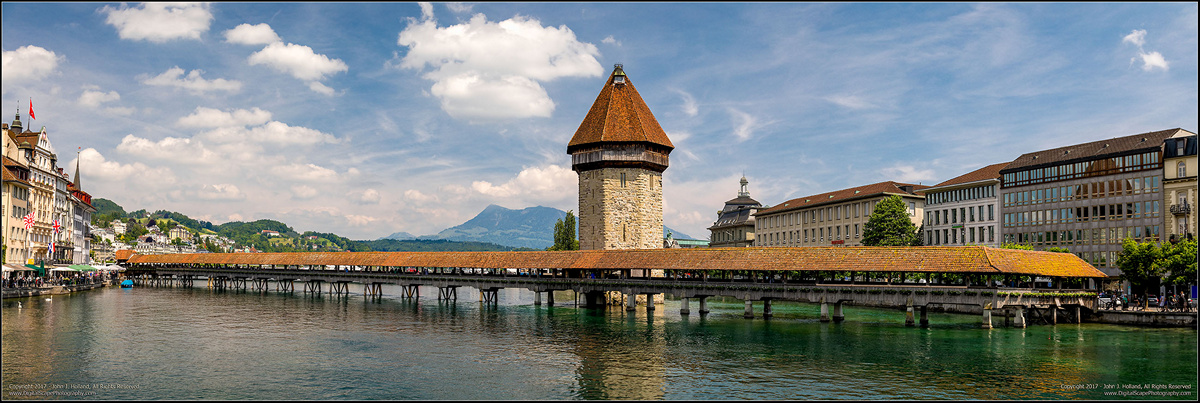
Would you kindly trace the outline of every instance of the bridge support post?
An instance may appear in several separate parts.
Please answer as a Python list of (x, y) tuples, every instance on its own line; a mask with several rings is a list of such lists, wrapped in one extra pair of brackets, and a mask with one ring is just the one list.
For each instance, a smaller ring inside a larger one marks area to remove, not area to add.
[(539, 306), (542, 304), (541, 299), (541, 292), (539, 291), (534, 291), (535, 296), (534, 300), (534, 304), (535, 306)]
[(445, 287), (439, 287), (439, 293), (438, 300), (440, 301), (444, 300), (449, 301), (456, 301), (457, 297), (456, 291), (456, 287), (452, 286)]
[(928, 327), (929, 323), (928, 316), (928, 311), (927, 306), (922, 305), (919, 310), (919, 325), (922, 327)]
[(554, 305), (554, 299), (553, 290), (547, 290), (546, 293), (547, 298), (546, 305), (549, 307)]
[(498, 305), (498, 288), (493, 288), (491, 289), (480, 289), (481, 301), (486, 305)]
[(419, 285), (404, 285), (402, 288), (402, 298), (419, 298)]
[(763, 318), (769, 318), (773, 317), (772, 305), (772, 301), (769, 299), (763, 299)]
[(986, 329), (991, 329), (993, 328), (991, 320), (993, 315), (991, 315), (992, 311), (990, 304), (984, 307), (983, 311), (982, 318), (981, 328)]
[(626, 298), (625, 305), (625, 310), (630, 312), (635, 311), (636, 307), (636, 295), (631, 292), (623, 294)]
[(294, 280), (277, 280), (277, 291), (294, 292)]
[(645, 294), (646, 296), (646, 307), (647, 311), (651, 311), (655, 310), (655, 306), (654, 299), (655, 294), (651, 293), (647, 294)]
[(820, 303), (820, 313), (819, 322), (830, 322), (829, 308), (828, 304), (823, 297)]
[(835, 323), (843, 322), (845, 318), (842, 309), (843, 302), (835, 302), (834, 306), (832, 318)]
[(585, 306), (588, 308), (597, 308), (604, 304), (604, 292), (600, 291), (590, 291), (584, 293)]
[(752, 301), (748, 297), (745, 301), (745, 309), (744, 318), (749, 319), (753, 319), (754, 317)]
[(1073, 307), (1074, 321), (1075, 324), (1080, 324), (1081, 322), (1081, 311), (1080, 307), (1077, 305)]
[(909, 298), (906, 305), (906, 309), (905, 326), (911, 327), (915, 326), (914, 309), (911, 298)]
[(1026, 328), (1026, 322), (1024, 314), (1024, 308), (1020, 307), (1016, 307), (1014, 310), (1014, 327), (1021, 328)]
[(699, 297), (698, 298), (699, 304), (699, 308), (698, 312), (702, 315), (706, 315), (710, 312), (707, 308), (706, 302), (707, 296), (701, 296)]
[(685, 316), (691, 315), (690, 314), (689, 303), (689, 299), (688, 297), (685, 297), (681, 298), (681, 304), (680, 315)]

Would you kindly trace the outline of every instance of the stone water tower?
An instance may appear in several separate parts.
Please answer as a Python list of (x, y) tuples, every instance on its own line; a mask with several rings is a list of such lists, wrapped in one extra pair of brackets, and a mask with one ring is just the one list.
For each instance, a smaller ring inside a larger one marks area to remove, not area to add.
[(579, 176), (578, 230), (580, 250), (621, 249), (646, 249), (661, 248), (663, 244), (663, 207), (662, 174), (668, 166), (668, 156), (674, 147), (620, 65), (617, 65), (568, 145), (566, 152), (572, 156), (572, 168)]

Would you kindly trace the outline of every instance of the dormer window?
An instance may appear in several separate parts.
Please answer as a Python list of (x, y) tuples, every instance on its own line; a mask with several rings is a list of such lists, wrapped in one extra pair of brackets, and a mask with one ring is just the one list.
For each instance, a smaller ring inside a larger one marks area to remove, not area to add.
[(614, 84), (624, 84), (625, 82), (625, 76), (623, 75), (618, 75), (614, 77)]

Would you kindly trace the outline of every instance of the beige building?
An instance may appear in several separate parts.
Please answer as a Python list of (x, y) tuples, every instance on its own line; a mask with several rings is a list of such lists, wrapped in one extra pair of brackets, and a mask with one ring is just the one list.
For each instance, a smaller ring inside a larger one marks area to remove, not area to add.
[(1197, 138), (1196, 134), (1186, 135), (1187, 131), (1164, 141), (1163, 172), (1163, 205), (1170, 214), (1164, 214), (1164, 240), (1194, 239), (1197, 232), (1197, 162)]
[(753, 214), (765, 207), (757, 201), (751, 198), (748, 189), (748, 180), (743, 176), (740, 181), (740, 189), (737, 197), (726, 202), (724, 208), (717, 212), (718, 219), (709, 227), (710, 235), (709, 247), (748, 247), (753, 246), (755, 236), (754, 219)]
[(755, 246), (778, 247), (822, 246), (861, 246), (864, 227), (877, 203), (890, 196), (897, 195), (901, 197), (914, 224), (919, 228), (923, 224), (925, 196), (921, 192), (930, 186), (899, 183), (888, 181), (793, 199), (755, 213)]
[(662, 174), (668, 166), (668, 156), (674, 147), (620, 66), (616, 65), (612, 74), (569, 143), (566, 152), (572, 156), (572, 169), (578, 173), (579, 199), (578, 224), (580, 250), (621, 249), (654, 249), (663, 247), (663, 211)]
[[(25, 230), (23, 218), (30, 213), (32, 206), (30, 202), (33, 186), (29, 179), (31, 175), (25, 153), (18, 145), (15, 135), (6, 122), (2, 125), (3, 135), (3, 154), (2, 179), (3, 194), (0, 198), (1, 209), (3, 220), (3, 242), (5, 249), (3, 263), (19, 266), (26, 263), (30, 256), (29, 243), (29, 233)], [(25, 148), (33, 148), (27, 143)]]

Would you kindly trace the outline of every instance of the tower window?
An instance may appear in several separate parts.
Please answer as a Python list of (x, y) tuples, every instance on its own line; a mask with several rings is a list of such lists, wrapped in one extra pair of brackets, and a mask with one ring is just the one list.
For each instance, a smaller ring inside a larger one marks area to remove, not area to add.
[(620, 176), (621, 183), (621, 187), (626, 187), (626, 181), (627, 183), (626, 177), (626, 173), (621, 173)]

